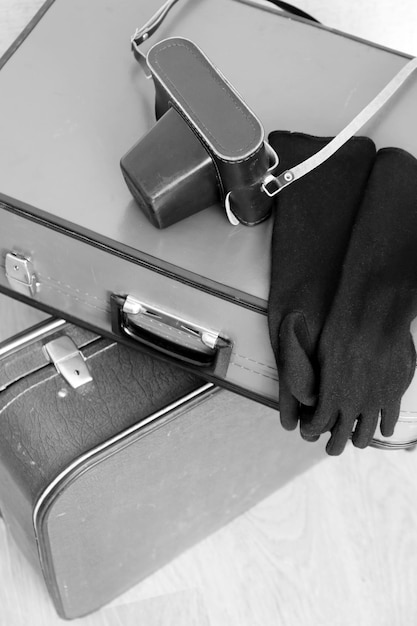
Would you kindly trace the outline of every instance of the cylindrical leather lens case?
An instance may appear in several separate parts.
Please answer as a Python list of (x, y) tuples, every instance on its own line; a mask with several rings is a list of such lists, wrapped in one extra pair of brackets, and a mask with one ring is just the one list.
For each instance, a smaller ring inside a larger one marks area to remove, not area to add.
[(264, 131), (260, 122), (237, 93), (195, 44), (189, 40), (177, 37), (164, 40), (153, 46), (147, 54), (147, 63), (154, 81), (156, 93), (156, 114), (158, 121), (153, 129), (134, 146), (121, 160), (121, 167), (128, 186), (139, 205), (155, 226), (162, 228), (227, 198), (232, 211), (238, 221), (247, 225), (255, 225), (269, 216), (273, 200), (262, 191), (262, 184), (270, 166), (270, 156), (264, 142)]

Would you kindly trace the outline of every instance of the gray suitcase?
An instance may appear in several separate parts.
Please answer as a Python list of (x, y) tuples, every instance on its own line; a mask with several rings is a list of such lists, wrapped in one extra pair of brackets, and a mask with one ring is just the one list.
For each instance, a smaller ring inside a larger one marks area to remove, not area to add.
[(94, 611), (316, 463), (324, 456), (323, 446), (311, 446), (281, 429), (276, 411), (208, 383), (169, 364), (60, 320), (50, 320), (0, 345), (0, 510), (9, 530), (34, 567), (40, 572), (60, 616), (71, 619)]
[[(202, 360), (191, 366), (206, 379), (275, 406), (278, 395), (276, 367), (269, 340), (266, 313), (269, 282), (270, 220), (252, 228), (230, 225), (221, 206), (214, 206), (163, 231), (156, 230), (136, 206), (120, 174), (119, 159), (154, 123), (154, 89), (131, 54), (130, 36), (157, 8), (152, 0), (48, 1), (37, 24), (4, 60), (0, 75), (0, 290), (102, 334), (142, 342), (145, 329), (148, 340), (157, 350), (164, 341), (164, 353), (182, 363), (183, 346), (195, 348)], [(169, 14), (153, 40), (176, 35), (192, 39), (233, 84), (260, 119), (266, 132), (278, 128), (324, 135), (337, 134), (409, 60), (405, 56), (301, 20), (289, 19), (274, 9), (232, 0), (183, 0)], [(372, 137), (379, 147), (393, 144), (417, 154), (416, 108), (417, 83), (411, 78), (384, 110), (360, 131)], [(66, 46), (64, 32), (69, 32), (75, 45)]]

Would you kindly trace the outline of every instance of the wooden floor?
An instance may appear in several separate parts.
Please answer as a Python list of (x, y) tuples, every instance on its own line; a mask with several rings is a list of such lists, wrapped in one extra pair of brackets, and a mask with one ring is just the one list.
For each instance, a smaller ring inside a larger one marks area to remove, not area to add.
[[(97, 613), (79, 621), (80, 626), (193, 626), (413, 626), (417, 620), (417, 453), (403, 452), (358, 451), (350, 446), (340, 458), (325, 460), (236, 520)], [(41, 583), (7, 535), (4, 526), (0, 520), (0, 626), (50, 626), (61, 624)], [(0, 0), (0, 48), (4, 49), (19, 32), (41, 0)], [(40, 320), (44, 315), (0, 295), (0, 340)], [(313, 13), (313, 3), (298, 2), (300, 6)], [(69, 39), (67, 45), (77, 45)]]

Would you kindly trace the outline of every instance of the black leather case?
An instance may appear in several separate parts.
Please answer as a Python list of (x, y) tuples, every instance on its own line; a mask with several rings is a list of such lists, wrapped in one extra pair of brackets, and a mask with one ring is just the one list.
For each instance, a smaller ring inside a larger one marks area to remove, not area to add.
[(162, 228), (214, 204), (230, 195), (233, 212), (238, 221), (247, 225), (254, 225), (268, 218), (272, 208), (272, 199), (262, 192), (261, 187), (271, 163), (264, 139), (264, 130), (259, 120), (221, 73), (192, 41), (181, 37), (172, 37), (153, 45), (147, 56), (147, 63), (154, 81), (156, 100), (155, 108), (158, 124), (121, 159), (121, 167), (126, 181), (138, 204), (155, 226)]
[(50, 321), (0, 346), (0, 511), (11, 533), (32, 564), (40, 571), (57, 610), (62, 617), (75, 618), (95, 610), (251, 506), (324, 456), (320, 446), (309, 446), (281, 430), (276, 411), (221, 389), (173, 366), (57, 319)]

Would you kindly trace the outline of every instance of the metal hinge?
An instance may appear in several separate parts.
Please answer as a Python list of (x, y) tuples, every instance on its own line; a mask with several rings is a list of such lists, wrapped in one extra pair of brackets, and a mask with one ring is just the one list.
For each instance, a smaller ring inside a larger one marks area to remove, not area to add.
[(5, 264), (5, 272), (9, 283), (13, 290), (24, 295), (34, 297), (38, 290), (39, 284), (31, 260), (22, 255), (12, 252), (6, 253)]
[(57, 370), (71, 386), (75, 389), (93, 380), (86, 363), (84, 357), (71, 338), (67, 336), (62, 336), (44, 345), (44, 350), (48, 359), (54, 364)]

